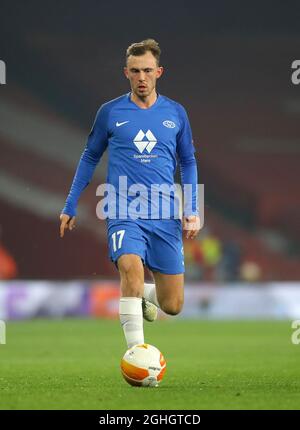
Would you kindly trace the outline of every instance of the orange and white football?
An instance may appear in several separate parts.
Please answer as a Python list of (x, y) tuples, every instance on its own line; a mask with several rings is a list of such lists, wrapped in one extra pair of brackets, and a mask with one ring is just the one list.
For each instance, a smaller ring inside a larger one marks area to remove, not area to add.
[(123, 377), (130, 385), (148, 387), (157, 387), (163, 378), (166, 368), (166, 362), (164, 357), (160, 351), (156, 347), (149, 344), (138, 344), (127, 350), (121, 361), (121, 369)]

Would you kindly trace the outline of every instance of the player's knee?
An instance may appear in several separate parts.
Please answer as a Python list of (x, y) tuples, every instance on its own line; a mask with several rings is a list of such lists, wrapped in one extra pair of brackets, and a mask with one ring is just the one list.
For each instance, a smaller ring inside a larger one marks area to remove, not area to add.
[(161, 305), (161, 309), (167, 314), (172, 315), (176, 315), (180, 313), (182, 309), (183, 305), (183, 300), (179, 300), (181, 299), (174, 301), (170, 302), (166, 302)]
[(134, 260), (129, 258), (130, 259), (121, 259), (118, 262), (118, 266), (120, 274), (121, 280), (121, 287), (123, 296), (134, 297), (142, 297), (143, 287), (143, 273), (139, 269), (136, 264)]
[(135, 255), (123, 255), (118, 259), (117, 263), (120, 273), (128, 274), (135, 273), (141, 276), (143, 267), (142, 264), (140, 257), (139, 257)]

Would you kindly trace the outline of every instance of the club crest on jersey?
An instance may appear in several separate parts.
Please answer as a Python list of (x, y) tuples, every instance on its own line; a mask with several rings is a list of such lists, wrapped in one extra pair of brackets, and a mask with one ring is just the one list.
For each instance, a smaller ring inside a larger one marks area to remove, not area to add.
[(163, 125), (168, 128), (175, 128), (176, 124), (172, 121), (168, 120), (164, 120), (166, 121), (163, 121)]
[[(156, 138), (150, 130), (149, 130), (145, 133), (144, 134), (143, 130), (139, 130), (133, 141), (135, 145), (141, 154), (142, 154), (145, 149), (149, 154), (157, 143), (157, 139)], [(146, 138), (148, 140), (143, 140)]]

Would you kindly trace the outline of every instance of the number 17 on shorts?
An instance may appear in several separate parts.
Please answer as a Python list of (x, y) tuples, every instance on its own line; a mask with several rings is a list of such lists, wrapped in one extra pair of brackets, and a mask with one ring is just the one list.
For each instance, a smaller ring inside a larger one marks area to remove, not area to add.
[(120, 249), (121, 249), (124, 236), (125, 232), (125, 230), (121, 230), (114, 232), (111, 237), (112, 237), (112, 241), (113, 251), (115, 252)]

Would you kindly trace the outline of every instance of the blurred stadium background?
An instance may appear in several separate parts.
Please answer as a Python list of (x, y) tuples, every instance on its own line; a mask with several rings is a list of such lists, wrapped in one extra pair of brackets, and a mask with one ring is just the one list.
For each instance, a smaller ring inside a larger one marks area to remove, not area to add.
[(7, 65), (7, 84), (0, 86), (0, 312), (0, 319), (16, 319), (43, 316), (92, 315), (98, 317), (117, 317), (118, 273), (108, 259), (105, 226), (95, 215), (97, 185), (104, 181), (106, 168), (105, 158), (98, 167), (93, 181), (80, 200), (77, 229), (61, 240), (58, 233), (58, 219), (97, 108), (104, 102), (129, 91), (128, 84), (122, 73), (125, 49), (131, 43), (151, 36), (160, 42), (165, 73), (158, 85), (158, 91), (180, 102), (188, 109), (196, 147), (200, 180), (205, 186), (205, 227), (196, 241), (185, 242), (186, 268), (186, 303), (182, 316), (222, 318), (295, 318), (300, 317), (300, 88), (291, 83), (291, 64), (300, 52), (299, 8), (286, 7), (280, 2), (252, 2), (242, 8), (236, 2), (186, 3), (170, 1), (130, 7), (120, 2), (40, 2), (32, 0), (27, 3), (1, 1), (0, 57)]

